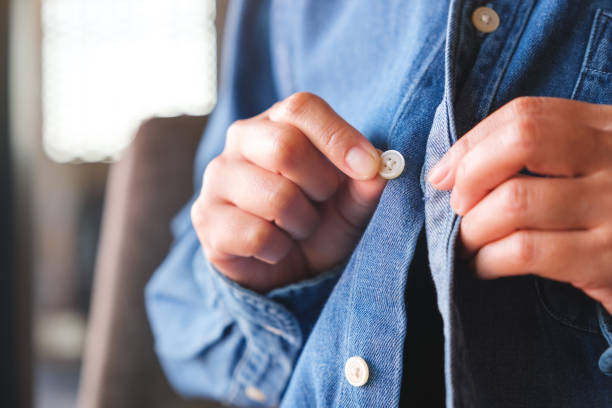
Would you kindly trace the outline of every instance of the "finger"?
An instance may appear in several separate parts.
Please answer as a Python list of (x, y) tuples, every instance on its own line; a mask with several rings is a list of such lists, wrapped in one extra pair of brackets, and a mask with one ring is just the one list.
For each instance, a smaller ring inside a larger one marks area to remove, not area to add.
[(275, 264), (271, 265), (253, 258), (248, 258), (238, 257), (226, 260), (217, 260), (213, 263), (216, 268), (229, 278), (242, 286), (253, 290), (260, 293), (265, 293), (275, 288), (284, 286), (293, 283), (314, 277), (305, 267), (306, 263), (302, 254), (298, 246), (293, 246), (288, 255), (284, 257), (281, 261)]
[(504, 181), (515, 175), (524, 168), (534, 173), (555, 176), (581, 176), (598, 170), (610, 160), (610, 153), (586, 127), (576, 127), (566, 123), (561, 124), (545, 120), (513, 123), (499, 130), (472, 148), (464, 157), (458, 166), (455, 183), (451, 197), (451, 205), (456, 212), (462, 215), (491, 190)]
[(454, 183), (457, 166), (467, 152), (498, 129), (511, 123), (528, 119), (533, 120), (543, 118), (564, 121), (570, 118), (574, 121), (584, 125), (603, 130), (610, 129), (612, 124), (608, 118), (612, 113), (612, 106), (593, 104), (565, 99), (544, 97), (519, 97), (508, 103), (497, 110), (482, 121), (457, 141), (440, 161), (430, 170), (427, 180), (441, 190), (451, 189)]
[(485, 245), (502, 238), (517, 230), (529, 229), (546, 230), (574, 230), (595, 227), (601, 218), (600, 200), (594, 199), (590, 180), (585, 178), (545, 178), (522, 176), (512, 178), (498, 186), (469, 211), (461, 220), (460, 236), (463, 247), (469, 256)]
[(275, 264), (284, 258), (292, 248), (294, 242), (287, 234), (271, 223), (231, 205), (223, 204), (214, 204), (206, 207), (206, 215), (203, 215), (196, 203), (192, 209), (192, 218), (207, 258), (213, 262), (230, 260), (239, 257), (252, 257), (270, 264)]
[(286, 123), (298, 128), (312, 143), (321, 152), (338, 168), (349, 177), (361, 180), (371, 179), (378, 173), (380, 165), (380, 156), (368, 139), (346, 122), (322, 99), (312, 94), (305, 92), (295, 94), (271, 107), (268, 112), (268, 116), (272, 121)]
[(478, 276), (485, 279), (491, 279), (518, 275), (533, 274), (546, 278), (567, 282), (578, 285), (584, 282), (592, 280), (591, 274), (598, 269), (596, 265), (597, 259), (592, 253), (593, 241), (592, 234), (588, 231), (541, 231), (526, 230), (515, 232), (503, 238), (485, 246), (476, 254), (473, 263)]
[(370, 180), (365, 181), (355, 180), (348, 180), (344, 186), (339, 192), (336, 198), (336, 207), (339, 213), (346, 222), (358, 229), (362, 230), (368, 222), (378, 203), (387, 181), (381, 177), (378, 176)]
[(229, 202), (241, 209), (275, 224), (288, 233), (295, 239), (303, 239), (310, 235), (318, 224), (319, 218), (318, 212), (296, 184), (280, 175), (276, 174), (245, 161), (218, 158), (211, 162), (213, 168), (206, 169), (212, 176), (207, 178), (204, 188), (215, 193), (215, 198)]
[(314, 270), (321, 271), (333, 266), (338, 260), (348, 256), (360, 238), (378, 203), (387, 181), (378, 175), (375, 179), (365, 181), (349, 180), (342, 186), (337, 195), (323, 206), (321, 220), (319, 227), (313, 235), (300, 243), (307, 258), (316, 259), (317, 263), (311, 265)]
[(295, 183), (304, 191), (309, 198), (316, 201), (325, 201), (335, 193), (340, 183), (339, 171), (328, 161), (296, 127), (283, 123), (276, 123), (264, 118), (236, 121), (228, 130), (227, 134), (226, 151), (232, 157), (241, 157), (271, 172), (278, 173)]

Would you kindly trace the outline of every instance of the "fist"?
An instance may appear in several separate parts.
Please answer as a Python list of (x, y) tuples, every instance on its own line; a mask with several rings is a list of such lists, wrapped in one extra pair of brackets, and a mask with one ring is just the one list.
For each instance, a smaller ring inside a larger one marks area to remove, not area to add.
[(364, 136), (337, 115), (325, 101), (310, 93), (297, 93), (278, 103), (256, 117), (235, 122), (228, 128), (224, 151), (209, 163), (204, 173), (201, 192), (191, 211), (192, 222), (208, 260), (226, 276), (244, 286), (262, 292), (308, 278), (337, 265), (347, 258), (359, 239), (377, 204), (386, 181), (378, 175), (380, 164), (379, 153)]

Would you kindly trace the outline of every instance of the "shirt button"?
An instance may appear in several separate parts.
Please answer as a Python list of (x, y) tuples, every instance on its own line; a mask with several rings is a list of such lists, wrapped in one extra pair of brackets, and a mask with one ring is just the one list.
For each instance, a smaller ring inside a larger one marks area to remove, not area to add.
[(476, 29), (482, 32), (489, 33), (494, 31), (498, 28), (500, 21), (498, 14), (492, 9), (488, 7), (479, 7), (473, 12), (472, 17), (472, 22)]
[(381, 158), (381, 168), (379, 172), (380, 176), (386, 179), (392, 179), (396, 178), (400, 176), (405, 166), (405, 162), (404, 158), (401, 153), (395, 150), (389, 150), (382, 153)]
[(357, 387), (363, 386), (368, 381), (369, 377), (369, 369), (367, 364), (364, 359), (358, 356), (354, 356), (349, 358), (346, 362), (345, 367), (345, 375), (349, 383), (354, 386)]
[(266, 399), (266, 395), (259, 389), (253, 386), (249, 386), (245, 389), (245, 393), (248, 398), (254, 401), (259, 402), (264, 402)]

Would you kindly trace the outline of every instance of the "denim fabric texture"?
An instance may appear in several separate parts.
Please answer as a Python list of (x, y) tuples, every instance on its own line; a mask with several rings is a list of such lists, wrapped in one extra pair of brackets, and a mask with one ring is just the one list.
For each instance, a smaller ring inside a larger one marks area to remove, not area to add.
[[(296, 91), (310, 91), (324, 98), (339, 114), (371, 140), (377, 148), (399, 150), (407, 160), (403, 174), (387, 184), (374, 215), (349, 260), (321, 276), (259, 295), (225, 278), (206, 259), (191, 224), (188, 204), (173, 222), (174, 245), (146, 288), (146, 303), (159, 357), (171, 384), (182, 394), (218, 399), (237, 406), (326, 407), (389, 407), (398, 406), (404, 361), (403, 348), (406, 336), (419, 335), (419, 327), (406, 320), (405, 297), (407, 274), (423, 272), (410, 267), (419, 234), (425, 227), (431, 274), (436, 287), (438, 307), (444, 322), (446, 407), (612, 407), (612, 318), (601, 306), (570, 285), (530, 276), (480, 281), (454, 256), (460, 220), (449, 207), (450, 193), (438, 191), (423, 181), (426, 173), (464, 133), (502, 105), (519, 96), (551, 96), (612, 105), (612, 0), (497, 0), (486, 3), (466, 0), (305, 1), (232, 1), (228, 15), (220, 97), (198, 151), (194, 177), (197, 192), (206, 164), (223, 150), (226, 128), (235, 120), (253, 116)], [(350, 385), (344, 375), (344, 364), (350, 356), (361, 356), (369, 365), (370, 379), (362, 388)], [(500, 17), (499, 29), (488, 34), (477, 31), (470, 20), (473, 10), (481, 6), (492, 7)], [(253, 387), (260, 391), (253, 400)]]

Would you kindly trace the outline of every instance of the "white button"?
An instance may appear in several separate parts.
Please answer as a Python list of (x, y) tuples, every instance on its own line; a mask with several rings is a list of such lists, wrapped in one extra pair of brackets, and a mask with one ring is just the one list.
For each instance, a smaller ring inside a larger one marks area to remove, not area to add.
[(367, 364), (364, 359), (358, 356), (354, 356), (349, 358), (346, 362), (345, 367), (345, 375), (349, 383), (354, 386), (357, 387), (363, 386), (368, 381), (369, 375), (369, 369)]
[(264, 402), (266, 400), (266, 396), (261, 390), (257, 388), (252, 386), (248, 386), (245, 390), (245, 393), (248, 398), (254, 401), (260, 402)]
[(489, 33), (494, 31), (498, 28), (500, 21), (498, 14), (492, 9), (488, 7), (479, 7), (473, 12), (472, 17), (472, 21), (476, 29), (482, 32)]
[(401, 153), (395, 150), (389, 150), (382, 153), (381, 158), (381, 168), (379, 172), (380, 176), (386, 179), (392, 179), (396, 178), (400, 176), (405, 166), (405, 162), (404, 158)]

